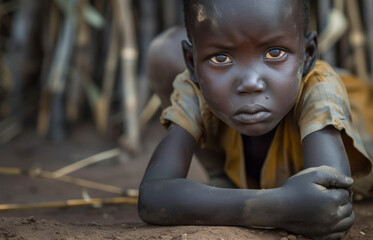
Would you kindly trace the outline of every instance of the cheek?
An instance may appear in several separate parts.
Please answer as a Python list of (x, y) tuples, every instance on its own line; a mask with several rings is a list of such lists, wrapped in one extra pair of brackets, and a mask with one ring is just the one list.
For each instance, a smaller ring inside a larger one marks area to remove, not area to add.
[(216, 73), (212, 71), (202, 69), (201, 73), (198, 76), (200, 87), (204, 97), (206, 101), (210, 107), (219, 108), (226, 108), (230, 98), (230, 91), (231, 87), (229, 82), (224, 75)]
[(275, 92), (277, 99), (276, 103), (278, 108), (283, 110), (281, 111), (287, 111), (291, 109), (293, 107), (297, 100), (300, 89), (302, 78), (302, 72), (303, 68), (299, 66), (299, 68), (294, 69), (290, 72), (288, 74), (284, 74), (285, 77), (280, 80), (277, 84), (273, 86), (272, 90)]
[(224, 84), (219, 85), (214, 82), (213, 84), (207, 81), (202, 80), (200, 84), (201, 90), (204, 98), (211, 112), (212, 112), (219, 118), (225, 122), (227, 122), (232, 111), (232, 105), (228, 88), (223, 85)]

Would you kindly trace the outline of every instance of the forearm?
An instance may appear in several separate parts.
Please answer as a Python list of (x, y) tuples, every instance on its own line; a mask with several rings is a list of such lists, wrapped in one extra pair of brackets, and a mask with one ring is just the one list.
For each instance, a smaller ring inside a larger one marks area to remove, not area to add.
[(140, 187), (139, 204), (139, 215), (144, 221), (152, 224), (169, 225), (195, 224), (206, 225), (227, 225), (246, 226), (269, 227), (277, 227), (274, 221), (273, 213), (279, 212), (274, 208), (281, 205), (276, 203), (276, 190), (253, 190), (216, 188), (185, 179), (187, 174), (192, 156), (195, 151), (197, 144), (190, 134), (178, 126), (171, 126), (167, 134), (156, 149), (149, 164)]
[(275, 207), (280, 205), (276, 203), (276, 189), (268, 190), (223, 189), (209, 186), (184, 179), (167, 179), (163, 180), (154, 180), (147, 182), (143, 182), (140, 188), (139, 209), (140, 216), (144, 221), (152, 224), (167, 225), (228, 225), (245, 226), (268, 227), (275, 227), (279, 226), (275, 222), (274, 214), (276, 211)]

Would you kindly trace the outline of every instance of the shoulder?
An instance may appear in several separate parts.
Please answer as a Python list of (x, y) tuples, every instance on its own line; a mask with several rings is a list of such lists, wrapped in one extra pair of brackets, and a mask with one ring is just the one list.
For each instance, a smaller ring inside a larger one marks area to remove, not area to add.
[(197, 142), (200, 142), (200, 139), (203, 133), (203, 113), (205, 108), (206, 108), (204, 99), (199, 88), (190, 78), (189, 72), (186, 69), (184, 72), (178, 75), (175, 79), (173, 83), (173, 87), (174, 89), (171, 95), (171, 106), (167, 107), (162, 113), (161, 118), (161, 122), (164, 126), (168, 127), (171, 123), (175, 123), (190, 133), (194, 137)]
[(173, 82), (173, 86), (174, 90), (187, 93), (196, 97), (200, 97), (201, 93), (201, 92), (198, 85), (191, 80), (190, 74), (188, 70), (184, 70), (182, 73), (178, 74), (174, 81)]
[(346, 89), (338, 74), (326, 63), (322, 61), (318, 61), (313, 71), (303, 78), (300, 94), (295, 109), (295, 118), (298, 124), (302, 141), (310, 134), (323, 129), (328, 126), (332, 126), (342, 133), (343, 141), (350, 160), (354, 160), (351, 164), (352, 173), (363, 172), (370, 168), (369, 158), (359, 133), (356, 128), (356, 125), (353, 119), (349, 100)]
[(316, 64), (314, 69), (307, 75), (303, 79), (299, 96), (295, 108), (296, 120), (299, 126), (302, 140), (308, 135), (313, 132), (320, 130), (326, 126), (331, 125), (335, 126), (338, 130), (342, 130), (347, 125), (351, 125), (351, 112), (347, 94), (343, 84), (338, 75), (326, 62), (318, 61)]
[(345, 88), (339, 76), (329, 64), (323, 61), (319, 60), (316, 64), (313, 70), (302, 79), (301, 95), (309, 93), (312, 89), (312, 87), (318, 87), (323, 86), (326, 88), (322, 91), (331, 92), (336, 91), (336, 94), (347, 96)]

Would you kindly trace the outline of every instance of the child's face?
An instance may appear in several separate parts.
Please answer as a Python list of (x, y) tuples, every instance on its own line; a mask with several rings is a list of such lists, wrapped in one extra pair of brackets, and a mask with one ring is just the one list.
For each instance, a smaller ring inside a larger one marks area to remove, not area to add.
[(199, 0), (193, 7), (190, 31), (192, 37), (193, 55), (193, 69), (205, 99), (212, 112), (222, 120), (242, 134), (253, 136), (262, 135), (271, 131), (290, 110), (295, 104), (299, 91), (303, 70), (305, 50), (303, 25), (304, 26), (303, 10), (301, 0)]

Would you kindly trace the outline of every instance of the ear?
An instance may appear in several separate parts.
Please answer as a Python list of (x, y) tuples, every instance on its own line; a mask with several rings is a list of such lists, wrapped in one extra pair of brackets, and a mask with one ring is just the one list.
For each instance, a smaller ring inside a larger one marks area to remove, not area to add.
[(197, 78), (196, 78), (194, 62), (193, 57), (193, 48), (191, 44), (186, 40), (183, 40), (182, 42), (182, 46), (184, 58), (185, 63), (188, 70), (190, 74), (191, 78), (192, 81), (198, 84)]
[(306, 36), (305, 41), (305, 52), (304, 61), (303, 76), (304, 76), (310, 72), (313, 68), (318, 58), (319, 51), (318, 50), (318, 46), (317, 35), (316, 31), (312, 31)]

